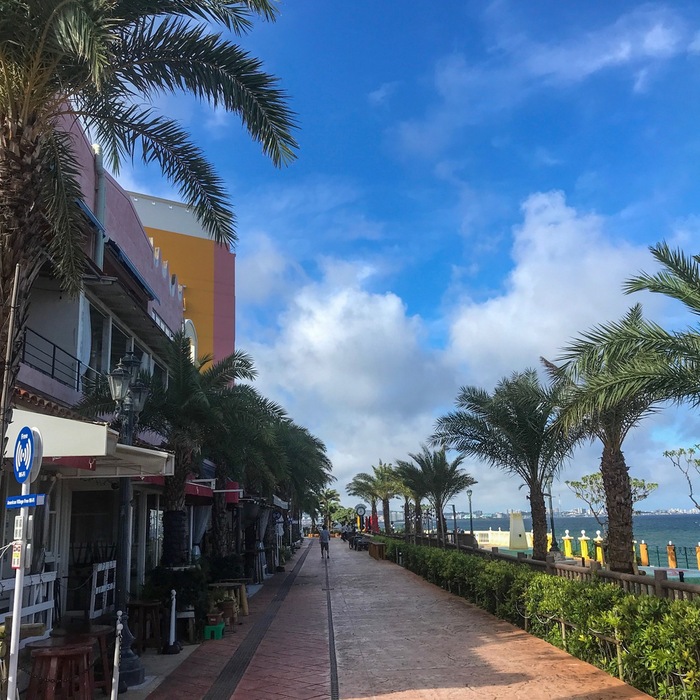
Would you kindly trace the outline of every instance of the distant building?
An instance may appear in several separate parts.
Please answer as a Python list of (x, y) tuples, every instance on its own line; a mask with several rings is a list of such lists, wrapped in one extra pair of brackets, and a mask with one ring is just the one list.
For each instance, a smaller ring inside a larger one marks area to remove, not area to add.
[(147, 234), (152, 240), (157, 254), (177, 271), (179, 281), (183, 288), (185, 325), (185, 331), (196, 336), (190, 336), (196, 355), (211, 354), (216, 361), (231, 354), (235, 351), (235, 254), (226, 247), (215, 243), (201, 226), (188, 206), (178, 202), (141, 194), (130, 191), (129, 196)]

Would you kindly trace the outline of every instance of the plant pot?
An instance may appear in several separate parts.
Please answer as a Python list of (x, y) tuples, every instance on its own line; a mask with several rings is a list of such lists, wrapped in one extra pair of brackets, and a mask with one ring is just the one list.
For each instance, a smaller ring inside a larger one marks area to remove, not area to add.
[(233, 626), (238, 612), (238, 605), (236, 600), (223, 600), (218, 604), (224, 619), (229, 626)]
[(207, 626), (215, 626), (220, 624), (223, 620), (223, 615), (220, 611), (215, 613), (207, 613)]

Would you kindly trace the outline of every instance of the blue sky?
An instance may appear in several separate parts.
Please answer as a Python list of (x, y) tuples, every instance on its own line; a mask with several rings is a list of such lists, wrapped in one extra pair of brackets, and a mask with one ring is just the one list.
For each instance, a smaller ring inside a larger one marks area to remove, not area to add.
[[(649, 295), (623, 296), (621, 282), (642, 269), (654, 269), (647, 247), (664, 239), (690, 253), (697, 252), (700, 205), (700, 5), (693, 2), (654, 3), (470, 2), (443, 0), (438, 2), (286, 0), (275, 24), (259, 24), (239, 42), (279, 77), (299, 120), (299, 159), (280, 171), (265, 159), (235, 118), (188, 99), (166, 99), (157, 106), (185, 122), (227, 181), (238, 219), (237, 275), (238, 345), (252, 354), (261, 373), (257, 386), (327, 444), (341, 494), (353, 474), (418, 451), (432, 430), (435, 417), (451, 409), (460, 385), (475, 384), (491, 390), (501, 377), (537, 364), (541, 354), (554, 360), (568, 339), (598, 323), (619, 318), (633, 302), (642, 302), (647, 315), (667, 326), (693, 323), (680, 306)], [(640, 425), (627, 439), (624, 451), (633, 474), (662, 484), (646, 507), (691, 507), (681, 477), (663, 460), (662, 451), (700, 442), (697, 411), (669, 409)], [(518, 481), (469, 459), (465, 465), (477, 480), (473, 506), (485, 510), (528, 507)], [(175, 194), (157, 173), (136, 167), (119, 175), (125, 188), (167, 197)], [(569, 480), (598, 468), (600, 449), (594, 444), (579, 451), (561, 477)], [(557, 490), (563, 507), (579, 505), (564, 485)]]

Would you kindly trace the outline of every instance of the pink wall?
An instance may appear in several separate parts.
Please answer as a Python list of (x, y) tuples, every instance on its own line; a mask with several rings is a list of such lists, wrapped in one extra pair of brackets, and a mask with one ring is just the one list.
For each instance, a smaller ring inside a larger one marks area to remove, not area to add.
[[(171, 276), (173, 272), (155, 261), (153, 249), (129, 197), (114, 178), (106, 174), (106, 198), (105, 227), (108, 238), (114, 240), (131, 261), (159, 299), (149, 304), (149, 310), (154, 309), (174, 332), (181, 328), (183, 316), (182, 302), (178, 295), (177, 284), (171, 285)], [(64, 118), (64, 124), (73, 137), (76, 161), (79, 168), (79, 181), (84, 194), (84, 201), (94, 213), (96, 206), (96, 189), (97, 181), (92, 147), (82, 128), (74, 121), (70, 122)]]
[(235, 257), (224, 246), (214, 246), (214, 297), (213, 301), (214, 329), (214, 355), (217, 360), (232, 354), (235, 349)]

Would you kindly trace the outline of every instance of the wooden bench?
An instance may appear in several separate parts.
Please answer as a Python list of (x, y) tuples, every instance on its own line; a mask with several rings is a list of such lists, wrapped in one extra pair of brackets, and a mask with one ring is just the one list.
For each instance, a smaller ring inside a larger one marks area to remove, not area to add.
[(370, 541), (369, 546), (369, 555), (374, 558), (378, 560), (382, 560), (386, 559), (386, 544), (383, 542)]

